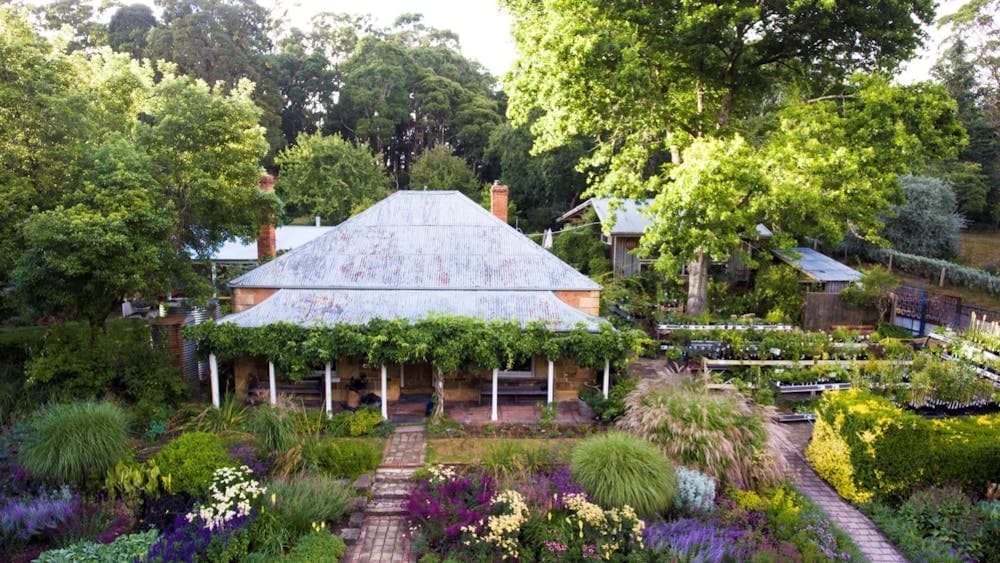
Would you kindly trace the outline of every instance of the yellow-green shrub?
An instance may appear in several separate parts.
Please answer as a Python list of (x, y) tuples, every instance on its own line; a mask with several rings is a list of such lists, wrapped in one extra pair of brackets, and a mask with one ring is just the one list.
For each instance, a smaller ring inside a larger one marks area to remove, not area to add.
[(806, 456), (817, 472), (826, 479), (843, 498), (856, 503), (865, 503), (873, 499), (871, 493), (859, 491), (855, 485), (853, 469), (850, 457), (850, 447), (837, 431), (842, 427), (843, 417), (832, 424), (821, 418), (817, 420), (813, 432), (812, 439), (806, 451)]
[(896, 407), (887, 400), (858, 389), (839, 393), (828, 393), (820, 404), (813, 442), (807, 450), (807, 457), (821, 476), (832, 484), (843, 497), (856, 502), (866, 502), (875, 498), (903, 500), (914, 487), (951, 482), (960, 484), (969, 492), (978, 493), (984, 490), (986, 483), (1000, 481), (1000, 414), (973, 418), (932, 421)]

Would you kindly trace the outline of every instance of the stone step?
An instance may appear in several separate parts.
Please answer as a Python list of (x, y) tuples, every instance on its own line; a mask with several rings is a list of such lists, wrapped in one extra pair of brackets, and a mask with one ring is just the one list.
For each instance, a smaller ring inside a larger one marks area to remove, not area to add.
[(375, 473), (375, 482), (409, 482), (415, 472), (415, 469), (401, 468), (393, 468), (379, 467)]
[(423, 432), (425, 426), (421, 425), (402, 425), (395, 428), (395, 433), (410, 433)]
[(361, 530), (358, 528), (343, 528), (340, 533), (340, 537), (344, 540), (345, 544), (350, 545), (355, 544), (360, 536)]
[(398, 499), (408, 498), (410, 491), (410, 484), (407, 482), (377, 482), (372, 490), (372, 498), (377, 499), (395, 498)]
[(365, 513), (370, 516), (401, 516), (407, 514), (403, 500), (394, 498), (380, 499), (375, 498), (369, 503)]

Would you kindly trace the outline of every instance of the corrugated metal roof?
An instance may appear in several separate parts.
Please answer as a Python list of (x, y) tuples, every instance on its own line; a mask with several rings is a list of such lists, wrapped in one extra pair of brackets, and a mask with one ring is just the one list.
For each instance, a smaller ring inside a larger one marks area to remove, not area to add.
[(825, 255), (810, 248), (802, 247), (798, 247), (785, 251), (775, 250), (774, 253), (781, 259), (807, 275), (811, 279), (821, 282), (845, 282), (856, 281), (862, 278), (861, 273)]
[(321, 236), (232, 281), (232, 287), (338, 289), (556, 290), (599, 290), (600, 286), (457, 191), (399, 191)]
[[(278, 252), (292, 250), (332, 230), (333, 226), (319, 226), (287, 225), (276, 227), (276, 244)], [(219, 262), (236, 262), (257, 261), (257, 240), (248, 243), (244, 243), (238, 240), (226, 241), (216, 252), (211, 255), (210, 259)]]
[(374, 319), (399, 319), (415, 321), (437, 315), (473, 317), (487, 321), (495, 320), (516, 321), (523, 325), (539, 320), (555, 331), (569, 331), (581, 324), (588, 330), (597, 331), (603, 320), (580, 311), (561, 301), (551, 291), (488, 291), (414, 290), (329, 290), (283, 289), (250, 309), (224, 317), (219, 323), (233, 323), (242, 327), (258, 327), (277, 322), (287, 322), (306, 327), (319, 325), (352, 324), (364, 324)]
[[(641, 211), (650, 204), (651, 200), (647, 199), (639, 200), (629, 199), (591, 198), (562, 215), (557, 221), (564, 222), (577, 216), (587, 208), (592, 207), (595, 211), (601, 224), (609, 224), (613, 221), (610, 234), (615, 236), (626, 235), (641, 235), (650, 221)], [(612, 201), (616, 202), (613, 206)]]

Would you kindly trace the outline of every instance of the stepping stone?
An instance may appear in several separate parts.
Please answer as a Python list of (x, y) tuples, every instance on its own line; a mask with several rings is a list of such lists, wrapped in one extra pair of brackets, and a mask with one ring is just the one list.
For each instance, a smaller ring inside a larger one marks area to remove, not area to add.
[(368, 499), (363, 496), (355, 498), (350, 507), (352, 511), (357, 511), (364, 512), (368, 503)]
[(361, 492), (370, 489), (373, 484), (372, 476), (366, 473), (359, 476), (355, 481), (353, 486), (356, 491)]
[(402, 499), (408, 497), (410, 490), (409, 483), (403, 482), (378, 482), (374, 487), (372, 493), (373, 498), (377, 499), (392, 498)]
[(344, 541), (346, 545), (352, 545), (356, 543), (360, 536), (361, 530), (358, 528), (346, 528), (341, 531), (340, 536)]
[(353, 512), (350, 517), (348, 522), (348, 526), (352, 528), (360, 528), (363, 522), (364, 518), (364, 512)]

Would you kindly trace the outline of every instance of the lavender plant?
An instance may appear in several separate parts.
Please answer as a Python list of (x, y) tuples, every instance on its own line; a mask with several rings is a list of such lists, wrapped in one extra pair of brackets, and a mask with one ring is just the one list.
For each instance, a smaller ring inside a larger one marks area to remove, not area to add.
[(43, 492), (36, 496), (22, 499), (10, 499), (0, 509), (0, 534), (7, 541), (25, 541), (44, 534), (53, 532), (72, 521), (79, 515), (81, 507), (81, 499), (65, 486), (51, 493)]

